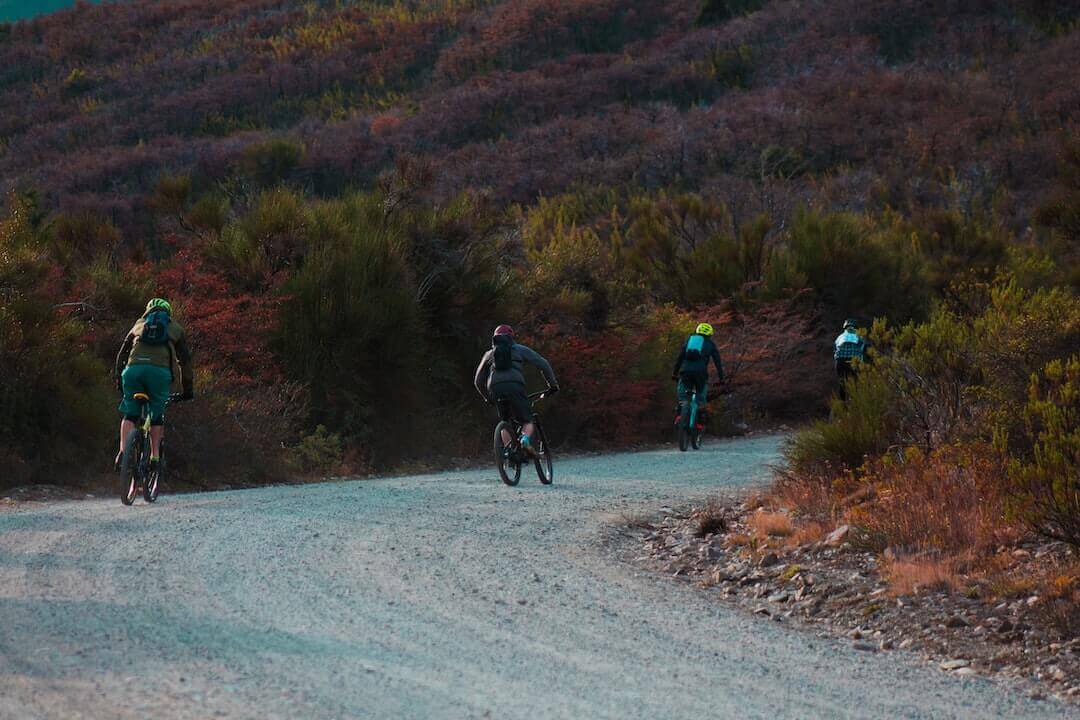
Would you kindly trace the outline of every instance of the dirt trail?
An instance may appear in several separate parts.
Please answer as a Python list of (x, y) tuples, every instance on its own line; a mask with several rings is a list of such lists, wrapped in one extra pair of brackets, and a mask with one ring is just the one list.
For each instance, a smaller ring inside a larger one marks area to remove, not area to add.
[(1052, 702), (1035, 702), (985, 680), (955, 678), (895, 654), (871, 655), (723, 607), (692, 590), (615, 560), (607, 538), (613, 515), (688, 500), (763, 480), (779, 444), (775, 437), (711, 443), (699, 453), (660, 451), (557, 461), (555, 486), (544, 489), (530, 476), (514, 489), (499, 485), (494, 470), (166, 497), (155, 506), (122, 507), (116, 499), (29, 505), (0, 511), (0, 718), (398, 718), (956, 717), (1063, 718), (1075, 711)]

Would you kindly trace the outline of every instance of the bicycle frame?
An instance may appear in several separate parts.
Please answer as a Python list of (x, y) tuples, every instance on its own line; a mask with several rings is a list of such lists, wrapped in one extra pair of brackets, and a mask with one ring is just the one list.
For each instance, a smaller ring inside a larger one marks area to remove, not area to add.
[[(699, 408), (698, 399), (698, 392), (696, 388), (690, 388), (690, 392), (689, 396), (685, 401), (687, 405), (686, 412), (683, 413), (683, 419), (686, 423), (687, 429), (693, 429), (697, 421), (697, 417)], [(680, 403), (684, 402), (680, 396)]]

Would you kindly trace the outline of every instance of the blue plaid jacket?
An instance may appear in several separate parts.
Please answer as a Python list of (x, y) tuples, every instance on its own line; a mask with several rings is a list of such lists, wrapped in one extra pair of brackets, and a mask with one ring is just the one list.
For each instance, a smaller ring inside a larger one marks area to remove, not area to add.
[(841, 361), (849, 361), (855, 359), (864, 360), (866, 345), (864, 340), (856, 333), (851, 331), (845, 331), (836, 338), (834, 346), (834, 360)]

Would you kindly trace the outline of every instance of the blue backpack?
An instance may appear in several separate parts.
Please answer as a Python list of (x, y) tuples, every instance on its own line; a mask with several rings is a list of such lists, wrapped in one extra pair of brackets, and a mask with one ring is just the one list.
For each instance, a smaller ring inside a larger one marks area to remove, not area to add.
[(169, 334), (168, 330), (171, 319), (169, 313), (162, 310), (155, 310), (147, 315), (144, 322), (144, 327), (139, 339), (143, 343), (150, 345), (160, 345), (169, 342)]

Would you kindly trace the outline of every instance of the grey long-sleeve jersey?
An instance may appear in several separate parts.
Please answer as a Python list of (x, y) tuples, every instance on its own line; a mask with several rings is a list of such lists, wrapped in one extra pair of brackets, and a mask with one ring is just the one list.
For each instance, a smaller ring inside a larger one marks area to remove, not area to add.
[(539, 369), (548, 384), (552, 386), (557, 385), (555, 374), (549, 362), (539, 354), (525, 345), (514, 343), (511, 348), (512, 365), (509, 370), (501, 371), (494, 369), (494, 349), (487, 351), (482, 358), (476, 370), (474, 384), (476, 388), (483, 396), (488, 397), (492, 386), (499, 383), (517, 383), (525, 386), (524, 366), (526, 362)]

